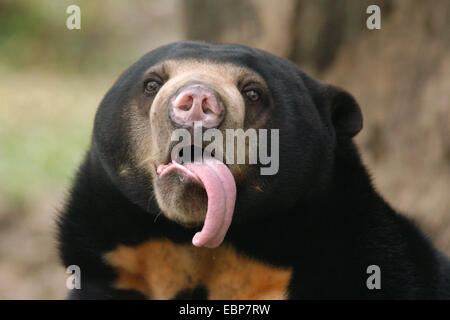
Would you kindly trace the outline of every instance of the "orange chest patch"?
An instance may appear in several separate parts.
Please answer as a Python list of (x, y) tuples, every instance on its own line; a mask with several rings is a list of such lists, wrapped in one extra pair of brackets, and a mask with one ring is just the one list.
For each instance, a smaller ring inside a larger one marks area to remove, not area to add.
[(152, 240), (135, 247), (121, 246), (106, 254), (105, 258), (107, 262), (115, 268), (118, 274), (118, 278), (115, 284), (117, 288), (138, 290), (150, 299), (173, 299), (180, 291), (192, 289), (203, 285), (207, 290), (209, 299), (287, 299), (287, 289), (293, 271), (289, 268), (281, 268), (268, 265), (237, 253), (232, 247), (223, 245), (215, 249), (197, 248), (189, 244), (175, 244), (167, 240)]

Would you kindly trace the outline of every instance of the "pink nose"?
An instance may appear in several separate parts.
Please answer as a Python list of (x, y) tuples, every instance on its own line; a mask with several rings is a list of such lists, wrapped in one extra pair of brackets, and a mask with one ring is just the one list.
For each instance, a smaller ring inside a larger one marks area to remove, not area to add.
[(172, 121), (179, 125), (186, 127), (193, 127), (194, 121), (202, 121), (202, 126), (208, 128), (214, 128), (219, 126), (223, 119), (224, 113), (224, 108), (222, 103), (217, 98), (215, 91), (201, 84), (194, 84), (182, 88), (171, 100), (171, 105), (169, 111), (169, 115)]

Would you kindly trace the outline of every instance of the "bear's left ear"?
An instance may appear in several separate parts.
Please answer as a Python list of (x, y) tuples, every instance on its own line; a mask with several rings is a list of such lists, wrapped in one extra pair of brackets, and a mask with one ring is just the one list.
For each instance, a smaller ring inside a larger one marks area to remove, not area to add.
[(352, 138), (363, 128), (363, 120), (361, 111), (359, 106), (355, 99), (351, 94), (344, 90), (335, 86), (327, 85), (324, 91), (327, 113), (329, 120), (332, 124), (335, 130), (337, 137), (345, 137)]

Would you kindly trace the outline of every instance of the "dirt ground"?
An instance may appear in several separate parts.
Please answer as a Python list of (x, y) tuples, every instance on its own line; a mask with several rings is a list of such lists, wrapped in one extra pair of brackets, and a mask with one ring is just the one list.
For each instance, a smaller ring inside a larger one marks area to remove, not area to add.
[(30, 207), (15, 210), (3, 208), (0, 223), (0, 232), (1, 236), (0, 247), (0, 299), (63, 299), (66, 291), (66, 274), (59, 262), (56, 248), (54, 219), (56, 215), (56, 210), (61, 202), (61, 195), (44, 197), (40, 199), (36, 199)]

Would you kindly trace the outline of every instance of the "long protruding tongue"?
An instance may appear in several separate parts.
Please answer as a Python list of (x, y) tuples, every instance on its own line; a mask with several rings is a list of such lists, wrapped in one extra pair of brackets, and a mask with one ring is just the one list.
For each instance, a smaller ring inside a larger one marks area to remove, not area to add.
[(180, 170), (184, 172), (189, 176), (203, 185), (206, 191), (208, 198), (208, 207), (203, 227), (201, 231), (196, 233), (192, 240), (193, 244), (198, 247), (204, 246), (210, 248), (218, 247), (222, 242), (230, 226), (234, 210), (236, 195), (236, 186), (234, 178), (227, 166), (220, 161), (213, 158), (204, 158), (203, 162), (195, 163), (187, 163), (183, 165), (173, 162), (167, 165), (158, 166), (158, 173), (160, 177), (173, 170)]

